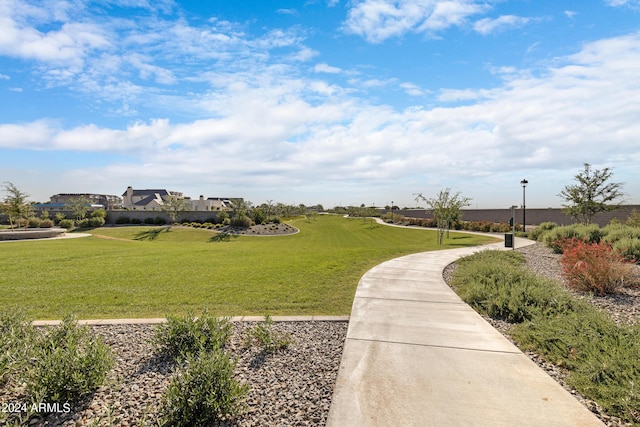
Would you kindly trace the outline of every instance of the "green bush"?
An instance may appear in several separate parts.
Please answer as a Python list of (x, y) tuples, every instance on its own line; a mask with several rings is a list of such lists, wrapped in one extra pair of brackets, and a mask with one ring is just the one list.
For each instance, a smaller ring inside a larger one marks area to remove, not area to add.
[(640, 263), (640, 239), (636, 238), (623, 238), (613, 243), (613, 249), (622, 255), (626, 260), (631, 262)]
[(85, 218), (78, 221), (76, 221), (76, 226), (79, 228), (87, 228), (91, 227), (90, 220), (89, 218)]
[(459, 260), (452, 281), (452, 285), (463, 300), (480, 311), (492, 317), (518, 323), (531, 319), (538, 315), (548, 315), (573, 309), (574, 301), (570, 298), (553, 282), (541, 279), (523, 268), (524, 259), (521, 253), (509, 251), (483, 251)]
[(154, 218), (148, 217), (146, 218), (145, 218), (143, 222), (148, 225), (153, 225), (154, 223)]
[(214, 222), (222, 224), (225, 220), (225, 219), (229, 219), (229, 216), (227, 212), (223, 210), (222, 211), (218, 211), (216, 215), (216, 221)]
[(79, 326), (73, 317), (66, 317), (60, 325), (49, 329), (36, 341), (30, 365), (26, 372), (26, 388), (32, 402), (73, 402), (90, 393), (102, 384), (108, 370), (112, 367), (114, 362), (109, 347), (102, 343), (101, 339), (93, 337), (87, 326)]
[(234, 227), (244, 228), (248, 228), (251, 227), (252, 223), (251, 219), (248, 216), (244, 215), (238, 215), (231, 220), (230, 225)]
[(142, 220), (141, 220), (138, 218), (132, 218), (130, 221), (131, 224), (138, 225), (142, 224)]
[(529, 237), (533, 240), (538, 241), (540, 241), (544, 233), (549, 232), (547, 231), (552, 230), (557, 227), (558, 227), (558, 224), (554, 222), (543, 222), (538, 225), (534, 230), (529, 233)]
[(163, 397), (163, 412), (162, 421), (164, 425), (179, 426), (195, 426), (216, 425), (219, 420), (231, 420), (242, 412), (244, 408), (244, 399), (248, 391), (248, 386), (239, 383), (233, 376), (235, 364), (222, 350), (218, 349), (210, 352), (204, 352), (186, 357), (186, 367), (180, 370), (170, 383)]
[(620, 240), (625, 239), (640, 239), (640, 228), (628, 226), (623, 224), (610, 224), (603, 228), (605, 235), (602, 239), (609, 243), (613, 244)]
[(164, 225), (168, 222), (167, 221), (165, 218), (158, 216), (156, 216), (154, 219), (154, 225)]
[(605, 409), (608, 415), (617, 416), (634, 423), (640, 423), (640, 394), (637, 385), (640, 380), (640, 371), (637, 361), (637, 356), (640, 352), (640, 325), (630, 326), (618, 326), (601, 311), (585, 304), (579, 310), (551, 317), (541, 318), (518, 325), (514, 328), (512, 336), (524, 351), (533, 351), (542, 355), (548, 360), (570, 371), (566, 381), (583, 394), (596, 401)]
[(130, 222), (130, 218), (122, 215), (115, 219), (115, 224), (121, 225), (124, 224), (129, 224)]
[(41, 219), (36, 217), (32, 217), (28, 218), (28, 227), (31, 228), (39, 228), (41, 224)]
[(30, 354), (33, 348), (33, 343), (35, 336), (35, 330), (26, 316), (24, 311), (20, 309), (3, 309), (0, 313), (0, 385), (2, 385), (10, 378), (15, 378), (21, 376), (22, 371), (26, 368), (26, 363), (30, 358)]
[(70, 219), (62, 219), (64, 220), (60, 220), (58, 224), (61, 228), (72, 229), (74, 226), (74, 221)]
[(256, 224), (260, 224), (264, 222), (266, 222), (266, 216), (262, 210), (258, 208), (254, 208), (252, 211), (252, 216), (253, 220)]
[(566, 226), (556, 227), (542, 234), (541, 238), (543, 243), (552, 249), (555, 253), (562, 254), (562, 247), (561, 242), (565, 240), (576, 238), (584, 241), (588, 243), (598, 243), (605, 234), (599, 227), (600, 226), (594, 224), (586, 226), (581, 224), (573, 224)]
[(268, 315), (266, 315), (264, 321), (249, 329), (248, 329), (245, 341), (245, 345), (248, 346), (255, 344), (259, 345), (265, 353), (273, 353), (277, 351), (287, 349), (292, 342), (292, 339), (289, 334), (277, 332), (273, 330), (273, 319)]
[(89, 226), (95, 228), (104, 226), (105, 222), (105, 218), (100, 216), (96, 216), (89, 219)]
[(231, 324), (229, 318), (220, 318), (212, 317), (206, 309), (198, 319), (191, 312), (182, 317), (168, 316), (167, 322), (156, 326), (152, 342), (168, 353), (176, 360), (181, 360), (190, 355), (194, 355), (204, 351), (211, 351), (224, 348), (231, 336)]
[(49, 228), (53, 227), (53, 221), (50, 219), (43, 219), (40, 224), (40, 228)]

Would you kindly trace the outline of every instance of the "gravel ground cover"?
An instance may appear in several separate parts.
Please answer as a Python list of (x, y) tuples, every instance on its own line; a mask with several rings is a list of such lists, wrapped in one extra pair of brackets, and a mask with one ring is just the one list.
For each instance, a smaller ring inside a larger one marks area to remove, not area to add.
[[(640, 321), (640, 286), (632, 286), (620, 289), (618, 293), (604, 296), (589, 295), (572, 292), (576, 297), (585, 299), (595, 306), (605, 310), (618, 324), (634, 324)], [(551, 249), (540, 243), (517, 249), (526, 258), (526, 266), (537, 274), (564, 283), (561, 266), (559, 261), (560, 255), (553, 253)], [(540, 355), (532, 352), (526, 352), (527, 356), (536, 363), (607, 425), (611, 427), (632, 426), (618, 418), (606, 415), (598, 404), (582, 395), (572, 387), (567, 384), (565, 380), (567, 372), (561, 368), (544, 360)], [(513, 342), (508, 332), (511, 325), (507, 322), (498, 320), (483, 316), (491, 325)], [(449, 282), (456, 265), (451, 263), (445, 270), (443, 274), (445, 281)], [(640, 266), (635, 265), (635, 284), (640, 283)]]
[[(342, 353), (348, 322), (342, 321), (317, 321), (313, 322), (275, 322), (272, 327), (273, 332), (288, 333), (294, 342), (286, 349), (273, 354), (267, 354), (255, 345), (247, 348), (244, 344), (246, 331), (257, 323), (239, 322), (233, 324), (233, 337), (228, 348), (233, 358), (237, 358), (236, 377), (250, 387), (246, 400), (247, 409), (239, 419), (218, 424), (222, 426), (320, 426), (326, 422)], [(91, 327), (93, 333), (102, 337), (111, 348), (116, 359), (116, 366), (109, 372), (105, 384), (94, 394), (67, 413), (55, 413), (39, 418), (32, 418), (27, 424), (34, 426), (83, 426), (87, 425), (140, 426), (157, 425), (161, 407), (162, 395), (178, 367), (169, 358), (159, 353), (149, 342), (153, 334), (153, 325), (109, 325)], [(0, 402), (26, 402), (18, 384), (0, 391)]]

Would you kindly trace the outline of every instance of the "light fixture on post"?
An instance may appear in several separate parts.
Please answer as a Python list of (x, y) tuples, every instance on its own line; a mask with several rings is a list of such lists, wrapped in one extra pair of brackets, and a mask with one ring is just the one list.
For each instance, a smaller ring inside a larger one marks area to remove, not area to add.
[(522, 205), (523, 213), (523, 231), (526, 232), (526, 205), (525, 190), (528, 183), (527, 179), (523, 179), (520, 183), (522, 185), (523, 191), (523, 201)]

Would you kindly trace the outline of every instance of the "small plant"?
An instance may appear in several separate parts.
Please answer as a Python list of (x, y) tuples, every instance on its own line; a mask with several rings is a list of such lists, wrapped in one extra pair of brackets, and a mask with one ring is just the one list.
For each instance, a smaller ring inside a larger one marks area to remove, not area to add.
[(36, 341), (32, 354), (31, 365), (26, 372), (26, 380), (27, 392), (33, 402), (72, 402), (91, 392), (101, 385), (108, 371), (114, 363), (109, 347), (98, 338), (94, 338), (87, 326), (79, 326), (74, 317), (66, 317), (60, 325), (50, 329)]
[(43, 219), (40, 224), (40, 227), (43, 228), (49, 228), (53, 227), (53, 221), (50, 219)]
[(95, 228), (104, 226), (105, 222), (105, 218), (100, 216), (97, 216), (90, 218), (88, 221), (90, 227), (95, 227)]
[(29, 358), (35, 336), (35, 331), (33, 327), (23, 311), (19, 309), (5, 309), (0, 314), (0, 385), (4, 384), (9, 378), (19, 376)]
[(180, 370), (170, 383), (163, 397), (163, 403), (164, 413), (162, 419), (164, 425), (177, 426), (196, 426), (213, 425), (222, 420), (230, 420), (239, 415), (244, 408), (244, 399), (248, 390), (248, 385), (240, 384), (233, 376), (235, 364), (223, 350), (217, 349), (209, 352), (204, 351), (196, 355), (187, 355), (184, 368)]
[(257, 344), (267, 353), (273, 353), (277, 351), (287, 349), (292, 342), (290, 335), (285, 333), (281, 333), (273, 331), (273, 321), (270, 315), (265, 315), (264, 322), (258, 324), (247, 331), (247, 336), (245, 341), (245, 345)]
[(168, 353), (176, 360), (180, 360), (203, 351), (211, 351), (224, 348), (231, 336), (231, 324), (228, 318), (218, 318), (210, 316), (206, 309), (199, 318), (195, 318), (193, 314), (189, 312), (185, 317), (167, 316), (167, 322), (156, 326), (152, 342)]
[(564, 240), (560, 243), (563, 249), (563, 254), (560, 260), (563, 269), (563, 273), (571, 288), (581, 291), (593, 292), (599, 295), (615, 292), (617, 288), (625, 283), (631, 275), (631, 267), (621, 254), (615, 251), (606, 242), (594, 243), (587, 243), (579, 239), (575, 238)]
[(63, 219), (59, 221), (58, 225), (62, 228), (70, 229), (74, 228), (74, 221), (70, 219)]

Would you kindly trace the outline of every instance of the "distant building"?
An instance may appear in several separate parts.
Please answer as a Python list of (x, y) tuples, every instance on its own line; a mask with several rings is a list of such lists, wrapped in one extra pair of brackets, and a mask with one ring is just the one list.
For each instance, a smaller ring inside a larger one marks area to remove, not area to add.
[(50, 201), (47, 203), (36, 204), (35, 206), (38, 210), (57, 211), (64, 211), (69, 210), (70, 205), (75, 201), (81, 199), (85, 199), (92, 210), (99, 209), (106, 209), (106, 210), (118, 208), (122, 206), (122, 200), (119, 196), (111, 195), (88, 193), (61, 193), (50, 196)]
[(155, 210), (159, 209), (164, 205), (164, 201), (170, 196), (175, 196), (183, 199), (183, 193), (173, 191), (169, 191), (165, 189), (156, 189), (134, 190), (130, 185), (122, 196), (123, 200), (122, 207), (126, 209), (139, 210)]
[(123, 200), (122, 207), (126, 209), (137, 210), (157, 210), (161, 209), (168, 197), (171, 196), (182, 198), (186, 204), (187, 210), (194, 211), (210, 211), (231, 210), (233, 204), (232, 200), (239, 200), (230, 198), (216, 197), (211, 197), (206, 199), (201, 195), (199, 199), (193, 200), (189, 197), (184, 197), (183, 193), (164, 189), (155, 189), (135, 190), (130, 185), (122, 196)]
[(232, 209), (232, 204), (233, 204), (229, 198), (215, 198), (211, 197), (204, 200), (204, 196), (200, 195), (199, 199), (193, 200), (187, 197), (185, 201), (190, 210), (195, 211), (215, 211), (228, 210)]

